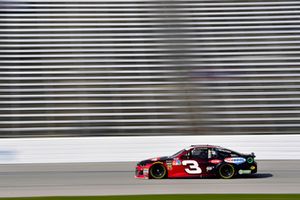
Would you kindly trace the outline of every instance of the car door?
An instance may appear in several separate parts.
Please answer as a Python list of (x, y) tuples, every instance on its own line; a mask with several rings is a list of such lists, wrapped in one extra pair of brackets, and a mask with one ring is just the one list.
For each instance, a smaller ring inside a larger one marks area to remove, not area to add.
[(181, 164), (175, 164), (175, 167), (173, 164), (173, 175), (177, 177), (199, 177), (202, 175), (206, 174), (206, 168), (208, 160), (208, 149), (206, 148), (195, 147), (186, 152), (186, 153), (179, 158), (179, 162), (177, 162)]
[(190, 153), (189, 160), (183, 162), (184, 167), (186, 164), (187, 168), (185, 168), (185, 172), (191, 176), (198, 176), (205, 175), (206, 173), (206, 168), (208, 160), (208, 149), (206, 148), (200, 147), (196, 147), (193, 149), (191, 149)]

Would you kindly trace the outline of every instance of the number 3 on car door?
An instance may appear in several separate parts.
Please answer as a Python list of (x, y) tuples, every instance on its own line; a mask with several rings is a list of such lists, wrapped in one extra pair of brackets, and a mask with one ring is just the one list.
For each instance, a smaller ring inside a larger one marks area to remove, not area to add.
[(194, 160), (184, 160), (183, 162), (182, 160), (182, 165), (187, 167), (184, 168), (186, 173), (191, 174), (201, 174), (202, 172), (201, 168), (199, 166), (198, 162)]

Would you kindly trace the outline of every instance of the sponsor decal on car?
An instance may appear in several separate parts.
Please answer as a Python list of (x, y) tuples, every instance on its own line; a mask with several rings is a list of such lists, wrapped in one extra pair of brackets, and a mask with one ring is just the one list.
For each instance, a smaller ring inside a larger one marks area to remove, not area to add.
[(243, 163), (246, 162), (246, 159), (242, 157), (231, 157), (229, 158), (225, 158), (224, 160), (225, 162), (230, 163), (237, 164), (238, 165)]
[(223, 161), (218, 159), (215, 159), (208, 161), (213, 164), (218, 164), (222, 162)]
[(159, 160), (159, 158), (152, 158), (151, 161), (155, 161)]
[(172, 165), (176, 166), (181, 165), (181, 161), (178, 159), (174, 159), (172, 163)]
[(255, 170), (257, 168), (255, 166), (251, 166), (250, 168), (251, 170)]
[(171, 160), (167, 160), (166, 162), (167, 168), (168, 170), (172, 170), (173, 166), (172, 165), (172, 161)]
[(238, 172), (240, 175), (245, 174), (251, 174), (251, 170), (239, 170)]
[(144, 168), (143, 170), (143, 174), (146, 175), (148, 175), (149, 171), (149, 169), (148, 168)]
[(248, 157), (247, 160), (247, 162), (251, 164), (252, 162), (253, 164), (254, 160), (252, 157)]
[(211, 171), (214, 167), (215, 166), (207, 166), (206, 169), (207, 171)]

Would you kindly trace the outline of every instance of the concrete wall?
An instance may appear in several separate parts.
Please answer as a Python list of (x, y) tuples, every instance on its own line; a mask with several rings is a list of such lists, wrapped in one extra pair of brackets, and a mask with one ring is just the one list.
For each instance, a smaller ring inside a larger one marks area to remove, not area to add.
[(223, 146), (238, 151), (246, 153), (255, 152), (257, 159), (281, 159), (300, 159), (300, 135), (251, 135), (239, 136), (228, 135), (224, 136), (168, 136), (146, 137), (99, 137), (45, 138), (23, 139), (0, 139), (0, 164), (17, 163), (61, 163), (84, 162), (112, 162), (135, 161), (157, 156), (170, 155), (181, 149), (189, 146), (193, 144), (210, 144)]

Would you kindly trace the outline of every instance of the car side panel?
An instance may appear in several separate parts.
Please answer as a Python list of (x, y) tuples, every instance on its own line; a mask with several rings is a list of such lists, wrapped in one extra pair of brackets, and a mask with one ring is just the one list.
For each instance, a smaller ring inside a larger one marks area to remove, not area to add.
[(207, 162), (202, 160), (194, 159), (174, 159), (172, 163), (172, 166), (168, 168), (168, 177), (171, 178), (192, 178), (201, 177), (207, 175), (207, 169), (206, 171), (207, 163)]

